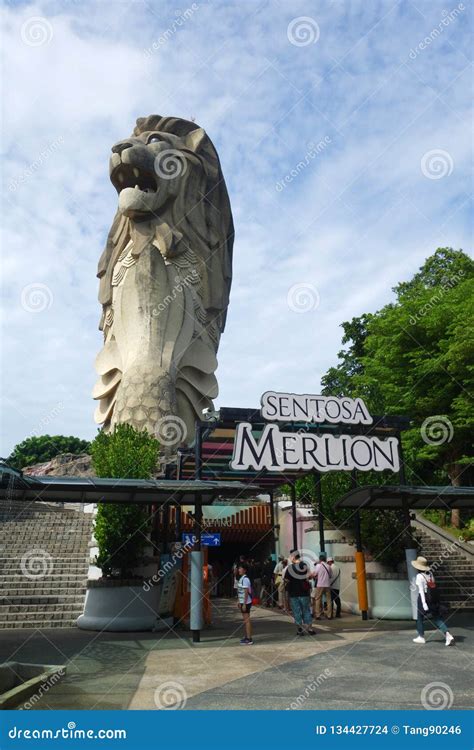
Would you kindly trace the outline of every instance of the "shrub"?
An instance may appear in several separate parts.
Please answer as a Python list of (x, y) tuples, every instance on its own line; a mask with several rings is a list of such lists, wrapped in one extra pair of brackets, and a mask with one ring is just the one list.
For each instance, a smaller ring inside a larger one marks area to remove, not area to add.
[[(99, 549), (97, 564), (102, 570), (104, 576), (115, 576), (123, 579), (132, 576), (133, 568), (139, 564), (146, 542), (146, 535), (149, 529), (149, 521), (145, 508), (137, 504), (121, 504), (105, 503), (99, 505), (95, 526), (95, 535)], [(127, 424), (120, 424), (110, 433), (100, 432), (92, 443), (91, 448), (92, 462), (98, 477), (112, 477), (120, 479), (150, 479), (155, 469), (159, 450), (159, 442), (145, 430), (139, 431)]]

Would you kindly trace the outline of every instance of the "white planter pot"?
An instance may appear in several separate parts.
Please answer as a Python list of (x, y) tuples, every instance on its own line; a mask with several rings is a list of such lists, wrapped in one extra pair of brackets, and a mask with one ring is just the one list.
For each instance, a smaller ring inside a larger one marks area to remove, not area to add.
[(151, 586), (148, 591), (139, 585), (112, 586), (100, 586), (88, 588), (85, 601), (84, 612), (77, 620), (77, 626), (85, 630), (121, 632), (130, 631), (150, 631), (166, 629), (174, 624), (172, 618), (161, 619), (158, 614), (162, 585)]

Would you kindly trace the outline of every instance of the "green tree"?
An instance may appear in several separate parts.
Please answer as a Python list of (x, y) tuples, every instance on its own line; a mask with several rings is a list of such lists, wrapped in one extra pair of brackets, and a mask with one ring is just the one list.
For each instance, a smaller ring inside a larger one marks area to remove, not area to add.
[(472, 336), (474, 321), (474, 261), (461, 250), (440, 247), (423, 265), (410, 281), (399, 283), (394, 289), (396, 300), (374, 314), (362, 316), (342, 325), (347, 348), (339, 354), (339, 364), (329, 370), (323, 379), (323, 394), (334, 395), (362, 395), (372, 413), (403, 414), (412, 418), (412, 427), (402, 434), (408, 479), (414, 483), (439, 484), (450, 480), (454, 484), (461, 484), (465, 465), (472, 464), (472, 441), (474, 374), (474, 340)]
[[(138, 565), (146, 543), (146, 536), (149, 529), (149, 519), (143, 506), (136, 504), (119, 504), (105, 503), (99, 505), (95, 526), (95, 535), (99, 549), (97, 564), (102, 570), (104, 576), (115, 576), (123, 579), (132, 576), (134, 567)], [(159, 450), (159, 442), (145, 430), (139, 431), (127, 424), (118, 424), (111, 433), (99, 432), (91, 446), (92, 462), (98, 477), (111, 477), (119, 479), (148, 479), (152, 477), (156, 467)]]
[(73, 436), (52, 435), (42, 435), (40, 436), (32, 436), (27, 438), (15, 446), (8, 459), (9, 464), (16, 469), (21, 469), (39, 463), (48, 461), (60, 454), (67, 453), (78, 454), (90, 451), (90, 442)]

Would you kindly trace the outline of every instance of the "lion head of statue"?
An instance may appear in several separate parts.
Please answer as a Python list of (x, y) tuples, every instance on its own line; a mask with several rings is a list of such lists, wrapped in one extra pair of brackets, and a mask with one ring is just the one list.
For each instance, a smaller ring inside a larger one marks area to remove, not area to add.
[(225, 325), (232, 273), (233, 223), (229, 200), (217, 152), (204, 130), (193, 122), (177, 118), (153, 115), (138, 119), (132, 135), (114, 144), (110, 158), (110, 179), (118, 194), (118, 207), (98, 269), (100, 284), (99, 298), (103, 308), (100, 328), (104, 333), (104, 347), (96, 362), (100, 378), (93, 396), (100, 401), (95, 420), (106, 428), (122, 420), (156, 433), (156, 424), (168, 417), (183, 420), (188, 443), (193, 436), (195, 419), (201, 417), (202, 409), (212, 407), (212, 399), (217, 395), (216, 354), (220, 337)]

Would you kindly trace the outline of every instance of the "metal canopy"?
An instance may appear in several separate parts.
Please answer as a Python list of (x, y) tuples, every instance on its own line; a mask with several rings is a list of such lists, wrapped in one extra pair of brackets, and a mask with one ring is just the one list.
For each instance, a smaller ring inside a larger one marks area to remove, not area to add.
[(25, 476), (9, 467), (0, 467), (0, 500), (36, 500), (52, 502), (115, 503), (159, 504), (171, 501), (183, 505), (194, 505), (198, 496), (203, 505), (210, 504), (216, 499), (222, 497), (232, 499), (238, 497), (255, 496), (260, 488), (238, 482), (207, 481), (195, 480), (152, 480), (80, 477)]
[(401, 486), (384, 485), (359, 487), (348, 492), (334, 505), (337, 510), (342, 508), (357, 510), (385, 509), (400, 510), (404, 508), (405, 504), (412, 510), (435, 509), (450, 510), (454, 508), (459, 509), (474, 509), (474, 487), (432, 486)]

